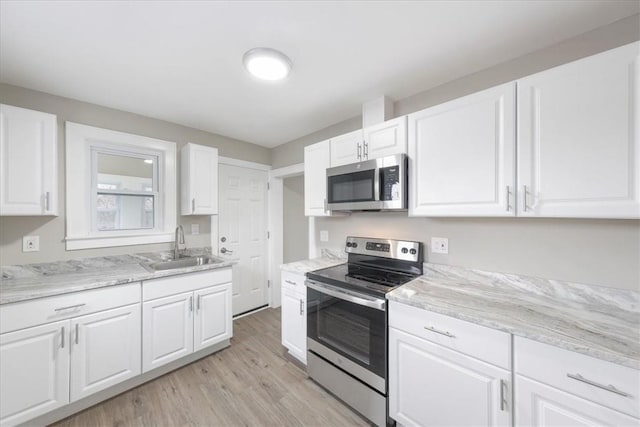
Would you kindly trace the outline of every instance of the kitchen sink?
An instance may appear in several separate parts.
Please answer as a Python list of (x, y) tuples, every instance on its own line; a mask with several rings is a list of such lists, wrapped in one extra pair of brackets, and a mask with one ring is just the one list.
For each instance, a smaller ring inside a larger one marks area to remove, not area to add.
[(203, 265), (218, 264), (224, 262), (224, 260), (219, 258), (208, 256), (191, 256), (189, 257), (183, 257), (176, 259), (169, 260), (146, 264), (144, 264), (144, 267), (153, 272), (158, 271), (162, 271), (183, 268)]

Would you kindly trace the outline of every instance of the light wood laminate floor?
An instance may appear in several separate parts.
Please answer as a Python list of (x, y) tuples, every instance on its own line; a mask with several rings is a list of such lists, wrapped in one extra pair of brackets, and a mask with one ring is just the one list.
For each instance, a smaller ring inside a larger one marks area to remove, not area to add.
[(309, 379), (305, 372), (283, 356), (280, 334), (280, 309), (268, 309), (234, 321), (234, 335), (230, 347), (97, 405), (55, 424), (56, 427), (119, 426), (365, 426), (369, 424)]

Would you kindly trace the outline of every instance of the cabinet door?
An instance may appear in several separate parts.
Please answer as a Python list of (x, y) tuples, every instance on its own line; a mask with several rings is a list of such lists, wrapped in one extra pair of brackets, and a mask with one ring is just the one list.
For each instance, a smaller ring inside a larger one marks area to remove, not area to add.
[(364, 129), (364, 141), (363, 154), (365, 159), (372, 159), (391, 155), (407, 153), (407, 116), (397, 118)]
[(194, 333), (194, 352), (232, 337), (232, 283), (228, 283), (219, 285), (196, 291), (194, 294), (195, 302)]
[(409, 216), (515, 216), (515, 83), (509, 83), (461, 98), (408, 115), (409, 136), (408, 143), (410, 179)]
[(640, 101), (637, 83), (640, 79), (639, 62), (640, 43), (637, 42), (536, 74), (518, 81), (518, 189), (519, 195), (518, 216), (618, 218), (640, 218), (640, 113), (637, 106)]
[(307, 350), (306, 341), (306, 301), (305, 288), (299, 292), (288, 285), (283, 284), (282, 291), (282, 305), (281, 314), (282, 318), (281, 322), (282, 326), (282, 345), (287, 348), (291, 354), (301, 361), (306, 364), (306, 354)]
[(19, 424), (69, 403), (69, 328), (70, 322), (66, 320), (0, 335), (0, 422), (3, 426)]
[(143, 303), (143, 373), (192, 353), (193, 349), (193, 292), (189, 292), (150, 301)]
[(349, 133), (332, 138), (330, 143), (331, 159), (330, 163), (331, 167), (358, 162), (365, 159), (363, 149), (363, 134), (361, 129)]
[(1, 104), (0, 109), (0, 215), (57, 215), (57, 119), (55, 115)]
[(141, 323), (140, 304), (131, 305), (72, 319), (71, 324), (71, 402), (75, 401), (140, 374), (141, 370)]
[(634, 418), (585, 399), (538, 382), (516, 375), (515, 414), (515, 425), (519, 426), (554, 427), (579, 426), (638, 426), (640, 421)]
[(326, 203), (326, 189), (327, 185), (326, 178), (326, 170), (330, 165), (330, 140), (321, 142), (304, 147), (304, 178), (305, 216), (326, 216), (330, 213), (325, 209)]
[(394, 328), (389, 328), (389, 406), (390, 416), (398, 422), (404, 425), (437, 426), (449, 425), (468, 426), (511, 426), (510, 372), (398, 330)]
[(218, 214), (218, 149), (189, 143), (181, 151), (181, 183), (182, 187), (181, 206), (181, 215), (213, 215)]

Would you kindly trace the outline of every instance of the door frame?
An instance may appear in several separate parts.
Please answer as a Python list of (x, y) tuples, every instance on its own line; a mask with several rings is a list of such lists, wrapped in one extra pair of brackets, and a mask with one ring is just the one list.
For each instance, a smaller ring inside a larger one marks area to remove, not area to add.
[(270, 283), (269, 302), (270, 307), (275, 308), (281, 306), (281, 282), (280, 267), (283, 262), (284, 256), (283, 245), (284, 247), (283, 234), (283, 180), (286, 178), (304, 175), (304, 163), (299, 163), (289, 166), (270, 170), (268, 174), (269, 189), (268, 192), (268, 228), (270, 237), (268, 240), (268, 250), (269, 256), (268, 261), (269, 279)]
[[(267, 172), (267, 181), (269, 184), (271, 173), (271, 166), (265, 164), (242, 160), (222, 156), (218, 156), (218, 165), (226, 165), (239, 167), (249, 169), (255, 169)], [(213, 255), (219, 255), (218, 249), (219, 229), (219, 214), (210, 216), (211, 225), (210, 242)], [(272, 284), (270, 260), (271, 260), (271, 239), (267, 237), (266, 254), (266, 272), (268, 283)], [(270, 218), (271, 200), (269, 188), (267, 190), (267, 197), (265, 200), (267, 211), (266, 223), (268, 227), (266, 231), (270, 229)], [(273, 295), (273, 284), (267, 288), (267, 303), (272, 307)], [(278, 299), (279, 297), (279, 288), (278, 290)]]

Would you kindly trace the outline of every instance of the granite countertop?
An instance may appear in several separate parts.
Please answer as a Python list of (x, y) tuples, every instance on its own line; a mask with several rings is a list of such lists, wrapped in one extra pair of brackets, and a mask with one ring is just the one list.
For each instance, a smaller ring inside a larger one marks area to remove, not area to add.
[(334, 266), (340, 264), (347, 262), (346, 254), (342, 251), (326, 249), (322, 249), (320, 257), (311, 259), (298, 261), (281, 265), (280, 267), (282, 271), (286, 271), (299, 274), (304, 274), (311, 271)]
[[(87, 258), (74, 260), (34, 264), (1, 267), (2, 279), (0, 283), (0, 305), (80, 291), (164, 277), (228, 267), (237, 261), (225, 259), (219, 263), (152, 272), (144, 268), (145, 264), (172, 259), (172, 251)], [(210, 255), (210, 248), (189, 249), (185, 254), (193, 256), (202, 255)]]
[(629, 290), (624, 290), (506, 274), (486, 272), (426, 263), (423, 276), (406, 284), (386, 295), (388, 299), (478, 324), (636, 369), (640, 369), (640, 293)]

